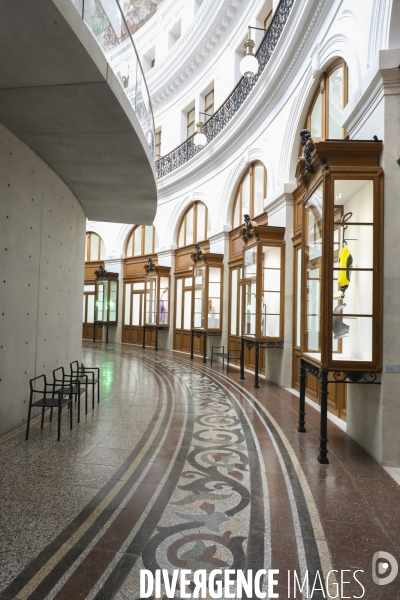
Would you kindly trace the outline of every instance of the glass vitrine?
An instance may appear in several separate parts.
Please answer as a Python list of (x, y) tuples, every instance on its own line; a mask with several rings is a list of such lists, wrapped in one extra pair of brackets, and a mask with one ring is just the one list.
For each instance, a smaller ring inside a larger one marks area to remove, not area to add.
[(146, 326), (169, 327), (169, 300), (170, 278), (170, 267), (156, 265), (150, 258), (144, 267), (146, 272), (145, 287), (145, 308), (144, 323)]
[(248, 232), (252, 235), (244, 235), (243, 265), (242, 306), (242, 336), (256, 341), (268, 341), (283, 342), (283, 312), (284, 290), (284, 254), (285, 250), (284, 235), (285, 229), (278, 227), (259, 226), (255, 224)]
[(312, 155), (312, 172), (303, 178), (309, 191), (305, 193), (303, 220), (303, 316), (302, 356), (324, 369), (336, 371), (380, 371), (382, 365), (382, 170), (378, 165), (382, 143), (372, 141), (328, 141), (316, 143)]
[(201, 331), (220, 331), (222, 327), (222, 313), (221, 309), (222, 293), (222, 285), (223, 255), (219, 254), (205, 253), (198, 253), (194, 252), (192, 255), (193, 265), (193, 315), (192, 319), (193, 325), (193, 329)]
[(95, 284), (95, 300), (94, 321), (97, 323), (116, 324), (118, 319), (118, 273), (112, 273), (107, 271), (101, 266), (95, 273), (96, 277)]

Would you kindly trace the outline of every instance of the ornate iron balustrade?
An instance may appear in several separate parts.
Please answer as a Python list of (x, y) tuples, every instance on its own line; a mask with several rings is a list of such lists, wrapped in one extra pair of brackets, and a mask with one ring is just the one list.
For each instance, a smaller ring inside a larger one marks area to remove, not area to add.
[[(294, 4), (295, 0), (281, 0), (270, 26), (256, 54), (259, 64), (258, 72), (251, 78), (243, 77), (225, 102), (205, 124), (204, 131), (209, 142), (215, 138), (228, 124), (241, 107), (258, 81), (276, 47)], [(156, 170), (158, 179), (162, 178), (187, 162), (202, 150), (193, 144), (194, 134), (179, 146), (156, 162)]]

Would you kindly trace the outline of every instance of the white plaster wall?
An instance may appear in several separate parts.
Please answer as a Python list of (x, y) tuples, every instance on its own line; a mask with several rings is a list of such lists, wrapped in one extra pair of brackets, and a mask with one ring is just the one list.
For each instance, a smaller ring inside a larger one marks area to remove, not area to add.
[(44, 373), (52, 382), (52, 370), (60, 366), (69, 367), (70, 362), (81, 358), (83, 275), (84, 268), (85, 218), (81, 205), (63, 181), (34, 153), (9, 131), (0, 125), (0, 253), (1, 257), (0, 318), (0, 434), (15, 428), (26, 420), (28, 411), (29, 379)]

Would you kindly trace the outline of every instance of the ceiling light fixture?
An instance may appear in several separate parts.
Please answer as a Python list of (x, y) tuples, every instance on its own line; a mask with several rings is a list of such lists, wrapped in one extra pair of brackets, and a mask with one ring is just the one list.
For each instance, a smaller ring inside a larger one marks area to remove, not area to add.
[(254, 76), (258, 72), (259, 66), (258, 60), (254, 52), (255, 42), (251, 38), (250, 34), (250, 30), (253, 29), (262, 31), (266, 32), (267, 30), (262, 28), (254, 27), (249, 26), (248, 39), (244, 43), (245, 50), (245, 54), (240, 63), (240, 70), (242, 75), (249, 78)]
[[(193, 141), (194, 145), (199, 149), (200, 149), (204, 148), (207, 143), (207, 137), (205, 133), (204, 132), (204, 123), (200, 121), (196, 124), (197, 130), (194, 136)], [(211, 117), (214, 116), (206, 113), (200, 112), (199, 114)]]

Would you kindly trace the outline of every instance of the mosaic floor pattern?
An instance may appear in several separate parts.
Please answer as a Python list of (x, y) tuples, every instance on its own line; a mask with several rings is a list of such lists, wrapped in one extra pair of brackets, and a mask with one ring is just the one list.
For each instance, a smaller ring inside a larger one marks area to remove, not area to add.
[[(64, 414), (61, 442), (56, 441), (56, 423), (47, 424), (41, 431), (39, 419), (34, 420), (29, 441), (25, 442), (23, 428), (0, 438), (0, 503), (0, 599), (39, 600), (140, 599), (140, 570), (167, 569), (171, 583), (174, 570), (246, 570), (278, 569), (282, 575), (275, 589), (280, 598), (288, 598), (287, 571), (314, 582), (317, 574), (330, 581), (327, 589), (297, 592), (297, 597), (335, 597), (342, 570), (364, 570), (360, 577), (366, 594), (351, 577), (340, 597), (363, 597), (375, 600), (400, 599), (400, 578), (385, 587), (372, 583), (371, 563), (374, 552), (385, 551), (400, 559), (400, 487), (363, 450), (334, 425), (330, 424), (329, 465), (319, 465), (316, 460), (318, 441), (318, 413), (307, 407), (307, 435), (297, 433), (297, 398), (280, 387), (262, 382), (259, 390), (252, 389), (250, 376), (241, 382), (235, 370), (227, 377), (219, 365), (212, 369), (181, 354), (141, 349), (125, 345), (102, 346), (84, 343), (83, 363), (102, 366), (101, 402), (70, 431)], [(195, 586), (192, 581), (184, 591), (190, 596)], [(267, 593), (266, 579), (262, 578), (262, 590)], [(159, 596), (166, 599), (164, 585)]]

